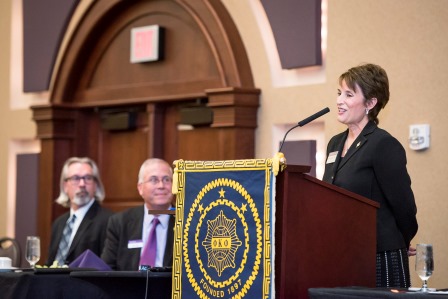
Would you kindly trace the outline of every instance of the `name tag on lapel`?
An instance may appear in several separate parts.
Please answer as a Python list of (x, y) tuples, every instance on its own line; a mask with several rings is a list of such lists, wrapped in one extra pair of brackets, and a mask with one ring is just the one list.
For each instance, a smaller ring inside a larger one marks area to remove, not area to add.
[(338, 152), (339, 151), (337, 151), (329, 153), (328, 158), (327, 156), (326, 164), (334, 163), (336, 159)]
[(141, 240), (129, 240), (128, 243), (128, 249), (141, 248), (143, 247), (143, 241)]

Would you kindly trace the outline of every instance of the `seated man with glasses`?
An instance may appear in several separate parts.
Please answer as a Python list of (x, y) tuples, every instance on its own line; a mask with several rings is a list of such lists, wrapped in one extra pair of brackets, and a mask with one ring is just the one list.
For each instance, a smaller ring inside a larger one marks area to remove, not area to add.
[(56, 260), (60, 266), (66, 264), (70, 263), (86, 250), (89, 249), (99, 256), (104, 246), (107, 224), (111, 211), (102, 207), (101, 204), (105, 196), (105, 191), (100, 176), (98, 168), (94, 161), (88, 158), (84, 158), (72, 157), (67, 160), (63, 166), (60, 181), (60, 195), (55, 201), (64, 207), (70, 208), (70, 210), (56, 219), (53, 223), (48, 257), (46, 265), (52, 265)]
[(174, 233), (174, 217), (166, 214), (157, 215), (149, 214), (148, 210), (169, 210), (173, 205), (172, 182), (173, 170), (167, 162), (160, 159), (153, 158), (145, 161), (141, 166), (138, 176), (137, 189), (144, 202), (142, 206), (134, 207), (115, 214), (110, 217), (107, 229), (106, 243), (101, 257), (113, 270), (134, 271), (148, 267), (167, 267), (172, 266), (172, 260)]

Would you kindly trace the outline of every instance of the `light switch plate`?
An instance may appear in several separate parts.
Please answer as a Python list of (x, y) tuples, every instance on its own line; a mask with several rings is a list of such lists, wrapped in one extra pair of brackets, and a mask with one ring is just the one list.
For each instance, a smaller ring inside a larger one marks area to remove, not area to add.
[(428, 124), (413, 124), (415, 125), (410, 125), (409, 136), (409, 145), (410, 149), (415, 150), (421, 150), (429, 148), (430, 144), (430, 125)]

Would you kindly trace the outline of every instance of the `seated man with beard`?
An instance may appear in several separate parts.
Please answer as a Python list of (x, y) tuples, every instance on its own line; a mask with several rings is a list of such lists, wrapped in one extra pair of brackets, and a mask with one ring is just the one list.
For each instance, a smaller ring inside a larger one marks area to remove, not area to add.
[(56, 219), (53, 223), (48, 258), (46, 265), (50, 266), (56, 261), (61, 266), (70, 263), (86, 250), (89, 249), (97, 255), (100, 255), (104, 246), (106, 235), (107, 222), (112, 212), (102, 207), (100, 203), (104, 200), (105, 194), (98, 168), (94, 161), (88, 158), (84, 158), (72, 157), (67, 160), (63, 167), (60, 180), (60, 194), (56, 201), (57, 203), (70, 208), (70, 210)]

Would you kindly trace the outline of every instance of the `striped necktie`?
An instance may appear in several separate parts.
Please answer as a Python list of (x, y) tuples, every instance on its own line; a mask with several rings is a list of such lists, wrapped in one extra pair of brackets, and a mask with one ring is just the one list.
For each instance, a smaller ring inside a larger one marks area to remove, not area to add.
[(57, 263), (60, 265), (64, 265), (69, 249), (69, 244), (73, 228), (74, 223), (76, 219), (76, 215), (72, 215), (72, 216), (67, 222), (64, 228), (62, 237), (60, 241), (58, 251), (55, 260), (59, 262)]

